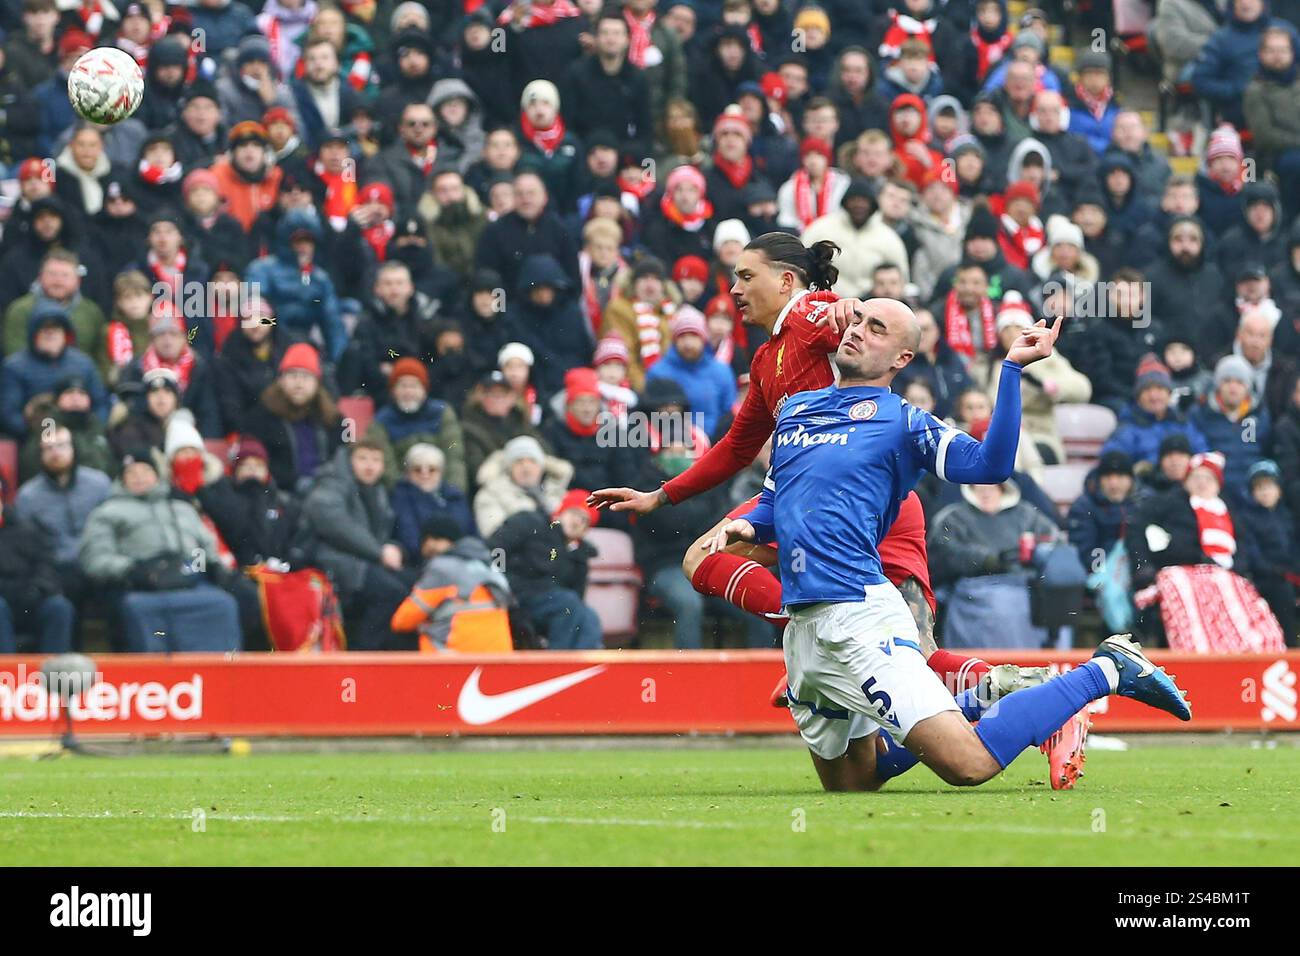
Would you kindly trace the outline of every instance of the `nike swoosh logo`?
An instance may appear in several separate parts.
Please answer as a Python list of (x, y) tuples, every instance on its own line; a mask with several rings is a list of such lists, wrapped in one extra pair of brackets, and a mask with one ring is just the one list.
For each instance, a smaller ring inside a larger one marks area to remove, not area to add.
[(602, 664), (498, 694), (486, 695), (479, 689), (479, 682), (483, 667), (476, 667), (468, 677), (459, 694), (457, 705), (458, 716), (467, 724), (478, 726), (495, 722), (594, 677), (606, 669)]

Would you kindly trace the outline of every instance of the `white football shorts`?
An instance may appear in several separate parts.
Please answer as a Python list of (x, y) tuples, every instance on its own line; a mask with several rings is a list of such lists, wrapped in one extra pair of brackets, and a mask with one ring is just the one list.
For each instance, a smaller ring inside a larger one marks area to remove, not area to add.
[(846, 754), (849, 743), (882, 728), (901, 744), (915, 724), (936, 714), (959, 709), (938, 675), (931, 671), (921, 650), (916, 624), (904, 599), (892, 584), (867, 585), (863, 602), (818, 604), (793, 609), (782, 639), (788, 678), (790, 709), (803, 740), (812, 752), (825, 759), (836, 759)]

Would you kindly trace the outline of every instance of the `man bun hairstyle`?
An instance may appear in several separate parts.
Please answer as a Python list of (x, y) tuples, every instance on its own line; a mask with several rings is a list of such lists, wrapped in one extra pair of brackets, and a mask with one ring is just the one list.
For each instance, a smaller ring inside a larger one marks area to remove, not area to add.
[(792, 269), (802, 284), (810, 289), (823, 291), (830, 290), (837, 280), (839, 273), (832, 260), (840, 251), (840, 246), (829, 240), (816, 241), (811, 247), (805, 246), (797, 237), (784, 232), (769, 232), (755, 238), (746, 245), (747, 250), (763, 252), (773, 264), (779, 263)]

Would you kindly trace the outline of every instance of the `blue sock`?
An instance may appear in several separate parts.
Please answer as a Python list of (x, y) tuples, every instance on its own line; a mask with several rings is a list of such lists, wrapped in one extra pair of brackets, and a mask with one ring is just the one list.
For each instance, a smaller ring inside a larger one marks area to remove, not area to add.
[(969, 723), (974, 723), (980, 721), (987, 710), (992, 704), (987, 700), (981, 697), (978, 686), (973, 688), (969, 688), (955, 695), (954, 699), (963, 715)]
[(986, 748), (1002, 767), (1006, 767), (1028, 746), (1041, 744), (1070, 717), (1091, 701), (1107, 696), (1111, 693), (1109, 683), (1104, 672), (1095, 662), (1090, 661), (1043, 684), (1022, 690), (1003, 698), (986, 712), (974, 729)]
[(883, 780), (891, 779), (909, 770), (919, 762), (917, 757), (910, 751), (902, 745), (898, 743), (882, 729), (878, 735), (888, 749), (883, 756), (878, 749), (876, 757), (876, 767), (877, 775)]

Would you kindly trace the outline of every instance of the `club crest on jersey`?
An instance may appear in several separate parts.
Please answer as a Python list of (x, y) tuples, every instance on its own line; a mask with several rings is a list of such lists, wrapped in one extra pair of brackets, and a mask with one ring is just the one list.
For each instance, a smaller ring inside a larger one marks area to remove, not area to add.
[(862, 421), (871, 419), (877, 414), (878, 408), (877, 403), (873, 400), (868, 399), (860, 402), (851, 407), (849, 411), (849, 417), (854, 420)]
[(782, 375), (783, 369), (783, 358), (785, 343), (783, 342), (777, 351), (775, 371), (775, 378), (779, 379)]

